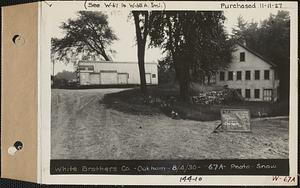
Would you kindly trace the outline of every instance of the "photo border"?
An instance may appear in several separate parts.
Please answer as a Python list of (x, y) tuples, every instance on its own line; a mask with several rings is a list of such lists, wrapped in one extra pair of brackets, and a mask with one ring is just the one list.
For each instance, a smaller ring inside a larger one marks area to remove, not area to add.
[[(298, 165), (297, 161), (298, 153), (297, 151), (298, 139), (297, 135), (298, 131), (298, 67), (297, 61), (298, 45), (298, 18), (297, 16), (298, 6), (297, 2), (282, 2), (284, 6), (290, 11), (290, 58), (290, 95), (289, 134), (289, 150), (290, 172), (290, 176), (296, 177), (296, 182), (289, 184), (283, 181), (273, 181), (271, 176), (233, 176), (217, 175), (213, 176), (201, 175), (203, 181), (195, 182), (179, 182), (181, 175), (92, 175), (50, 175), (50, 124), (51, 118), (50, 114), (51, 110), (51, 91), (49, 75), (50, 75), (50, 37), (51, 33), (47, 30), (47, 21), (51, 8), (43, 2), (39, 2), (40, 12), (39, 22), (40, 26), (39, 45), (40, 50), (39, 65), (39, 81), (38, 85), (39, 97), (39, 132), (39, 169), (42, 169), (38, 174), (38, 183), (53, 184), (88, 184), (92, 185), (96, 184), (109, 185), (107, 184), (120, 185), (271, 185), (284, 186), (297, 184), (297, 169)], [(237, 3), (235, 2), (223, 2), (175, 1), (163, 1), (167, 5), (167, 9), (178, 10), (225, 10), (219, 8), (220, 3)], [(49, 1), (50, 3), (59, 4), (66, 7), (71, 6), (75, 7), (81, 11), (83, 1), (79, 2), (58, 1)], [(240, 3), (252, 3), (250, 1)], [(279, 3), (277, 2), (268, 2), (269, 3)], [(260, 3), (256, 1), (254, 3)]]

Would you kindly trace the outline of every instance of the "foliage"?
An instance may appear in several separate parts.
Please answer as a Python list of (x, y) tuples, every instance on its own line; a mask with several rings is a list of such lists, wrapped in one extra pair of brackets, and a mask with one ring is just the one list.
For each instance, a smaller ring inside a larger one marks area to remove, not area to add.
[(151, 39), (150, 46), (159, 47), (169, 54), (170, 58), (173, 62), (177, 80), (180, 86), (180, 94), (183, 100), (187, 99), (190, 81), (202, 75), (209, 74), (216, 71), (222, 67), (225, 67), (231, 61), (231, 53), (233, 50), (233, 44), (227, 39), (227, 35), (224, 29), (224, 22), (225, 18), (222, 12), (218, 11), (155, 11), (150, 16), (151, 27), (149, 33)]
[[(288, 102), (284, 101), (279, 103), (259, 102), (247, 101), (239, 101), (235, 99), (232, 102), (228, 101), (222, 104), (204, 104), (190, 103), (182, 102), (178, 100), (170, 100), (176, 98), (175, 92), (178, 92), (178, 88), (174, 90), (174, 86), (168, 86), (165, 85), (161, 86), (154, 86), (148, 88), (148, 95), (152, 97), (156, 102), (152, 103), (145, 103), (145, 98), (138, 88), (134, 89), (126, 90), (116, 93), (106, 94), (101, 102), (105, 104), (109, 108), (110, 108), (126, 113), (138, 115), (151, 115), (164, 114), (171, 117), (172, 110), (179, 114), (179, 118), (183, 119), (187, 119), (201, 121), (220, 120), (220, 110), (226, 108), (244, 109), (246, 105), (250, 112), (252, 118), (261, 117), (262, 114), (269, 117), (276, 116), (285, 116), (289, 114), (289, 107)], [(164, 104), (165, 101), (170, 101), (168, 110), (160, 105), (160, 103)], [(217, 92), (219, 92), (219, 88), (217, 88)]]
[(263, 21), (259, 24), (254, 22), (250, 23), (245, 22), (241, 17), (238, 20), (237, 28), (233, 29), (234, 38), (239, 41), (245, 41), (248, 47), (252, 49), (265, 57), (275, 63), (278, 67), (277, 69), (279, 74), (280, 84), (280, 94), (281, 98), (287, 99), (289, 94), (287, 91), (289, 90), (289, 76), (290, 58), (289, 60), (290, 52), (290, 19), (288, 11), (278, 11), (276, 15), (270, 14), (269, 18)]
[[(71, 56), (75, 53), (81, 53), (86, 52), (90, 55), (94, 55), (99, 56), (105, 60), (109, 62), (110, 58), (107, 51), (112, 42), (117, 39), (117, 37), (109, 26), (108, 23), (108, 16), (100, 12), (82, 11), (78, 11), (78, 17), (74, 19), (70, 19), (66, 22), (62, 23), (60, 27), (65, 33), (64, 37), (59, 39), (54, 37), (51, 42), (52, 42), (51, 47), (52, 52), (57, 54), (56, 58), (60, 60), (64, 60), (69, 61)], [(110, 52), (114, 52), (111, 49)]]
[(168, 56), (163, 59), (158, 61), (158, 80), (159, 84), (175, 83), (175, 73), (174, 69), (172, 65), (173, 65), (171, 61), (170, 56)]
[(75, 72), (65, 71), (65, 70), (62, 72), (60, 72), (55, 75), (55, 78), (58, 79), (64, 79), (69, 81), (70, 79), (70, 81), (76, 79), (77, 77), (76, 73)]

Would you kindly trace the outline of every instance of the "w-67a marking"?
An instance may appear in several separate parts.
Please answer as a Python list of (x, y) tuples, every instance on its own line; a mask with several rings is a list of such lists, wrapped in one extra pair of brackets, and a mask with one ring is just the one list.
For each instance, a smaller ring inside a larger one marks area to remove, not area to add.
[(273, 176), (272, 179), (273, 181), (278, 182), (280, 181), (288, 183), (296, 182), (296, 178), (293, 176)]

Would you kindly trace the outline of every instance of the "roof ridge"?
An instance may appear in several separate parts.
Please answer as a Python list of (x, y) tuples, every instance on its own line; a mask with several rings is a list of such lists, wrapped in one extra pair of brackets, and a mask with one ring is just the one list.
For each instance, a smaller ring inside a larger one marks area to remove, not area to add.
[(244, 48), (249, 51), (253, 54), (261, 59), (267, 63), (273, 66), (273, 67), (277, 67), (277, 65), (270, 60), (266, 58), (260, 54), (246, 46), (247, 45), (244, 45), (239, 42), (237, 42), (238, 45)]

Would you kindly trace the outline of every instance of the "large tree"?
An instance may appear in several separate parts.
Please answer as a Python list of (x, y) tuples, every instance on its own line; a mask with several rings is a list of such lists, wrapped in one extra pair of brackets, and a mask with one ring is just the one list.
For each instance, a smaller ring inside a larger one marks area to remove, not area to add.
[(231, 53), (233, 49), (233, 44), (227, 40), (227, 35), (223, 26), (225, 18), (222, 12), (216, 11), (160, 11), (158, 12), (153, 12), (150, 17), (151, 25), (149, 32), (151, 40), (150, 45), (156, 47), (161, 47), (169, 55), (176, 73), (176, 78), (180, 87), (180, 95), (182, 100), (188, 99), (190, 84), (193, 79), (202, 75), (208, 75), (215, 72), (221, 68), (227, 66), (231, 59)]
[(52, 52), (56, 54), (56, 58), (61, 60), (64, 59), (68, 61), (70, 54), (87, 52), (91, 55), (95, 55), (107, 61), (111, 60), (111, 59), (108, 53), (110, 52), (109, 47), (115, 39), (117, 41), (117, 37), (109, 26), (108, 19), (107, 15), (100, 12), (84, 11), (79, 11), (76, 19), (70, 19), (63, 23), (60, 27), (64, 32), (65, 34), (63, 38), (52, 38)]
[(133, 16), (134, 18), (136, 35), (137, 45), (137, 50), (138, 62), (140, 78), (140, 84), (141, 92), (145, 95), (147, 91), (146, 88), (145, 68), (145, 48), (147, 40), (149, 23), (149, 12), (147, 11), (132, 11)]
[(277, 14), (270, 14), (269, 18), (263, 20), (260, 24), (255, 22), (247, 23), (245, 21), (243, 27), (240, 27), (240, 24), (233, 30), (235, 35), (234, 36), (237, 40), (241, 41), (245, 41), (247, 46), (252, 49), (256, 51), (262, 55), (276, 64), (279, 75), (280, 83), (280, 99), (289, 99), (289, 83), (290, 61), (289, 57), (290, 55), (290, 20), (289, 13), (285, 11), (278, 11)]

